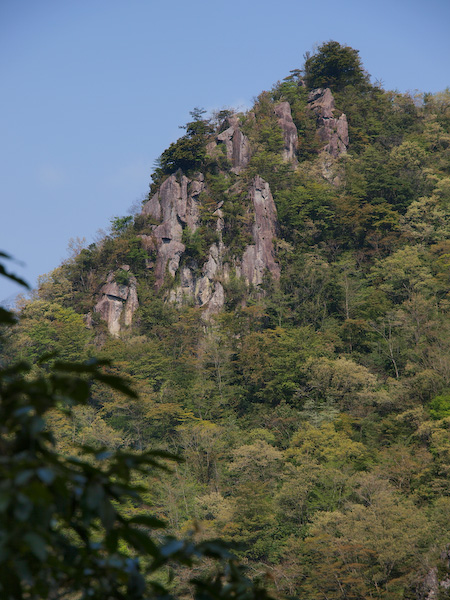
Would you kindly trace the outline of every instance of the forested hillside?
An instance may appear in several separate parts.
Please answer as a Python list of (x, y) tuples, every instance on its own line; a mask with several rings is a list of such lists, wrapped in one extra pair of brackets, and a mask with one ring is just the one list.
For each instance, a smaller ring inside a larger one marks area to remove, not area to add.
[[(109, 233), (97, 243), (77, 249), (71, 258), (45, 277), (31, 299), (21, 303), (19, 320), (3, 349), (5, 363), (18, 360), (36, 362), (43, 353), (55, 351), (62, 360), (81, 361), (93, 356), (112, 361), (111, 373), (130, 379), (137, 399), (94, 385), (88, 405), (74, 406), (69, 414), (49, 413), (47, 421), (63, 454), (71, 453), (77, 443), (138, 451), (159, 448), (185, 457), (152, 491), (152, 503), (176, 536), (197, 528), (199, 540), (218, 536), (237, 545), (238, 554), (256, 576), (270, 572), (272, 595), (313, 600), (350, 599), (425, 600), (450, 598), (450, 92), (401, 94), (372, 83), (355, 49), (328, 41), (287, 77), (259, 95), (246, 114), (223, 109), (209, 116), (196, 107), (182, 137), (160, 155), (143, 208), (132, 216), (113, 217)], [(172, 585), (182, 587), (187, 575), (179, 571)]]

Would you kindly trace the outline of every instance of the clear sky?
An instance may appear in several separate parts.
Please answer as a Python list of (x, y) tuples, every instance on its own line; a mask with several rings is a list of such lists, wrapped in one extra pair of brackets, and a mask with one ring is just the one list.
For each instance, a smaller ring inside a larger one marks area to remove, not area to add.
[[(359, 50), (365, 69), (388, 90), (438, 92), (450, 86), (450, 0), (320, 0), (271, 0), (190, 0), (0, 0), (0, 198), (0, 247), (26, 264), (12, 267), (34, 286), (38, 275), (49, 272), (65, 259), (70, 238), (84, 238), (91, 244), (100, 228), (107, 229), (111, 218), (124, 215), (146, 195), (154, 161), (170, 143), (182, 134), (177, 127), (189, 121), (189, 111), (198, 106), (210, 110), (228, 107), (250, 107), (255, 96), (289, 74), (289, 70), (302, 67), (304, 53), (330, 38)], [(16, 285), (0, 281), (0, 302), (21, 291)]]

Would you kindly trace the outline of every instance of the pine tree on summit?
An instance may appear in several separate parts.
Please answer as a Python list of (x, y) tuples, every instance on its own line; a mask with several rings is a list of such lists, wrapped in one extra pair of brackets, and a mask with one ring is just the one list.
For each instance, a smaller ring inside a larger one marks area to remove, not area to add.
[(306, 81), (309, 89), (330, 87), (334, 90), (339, 91), (347, 85), (368, 85), (369, 81), (368, 75), (364, 70), (362, 66), (358, 51), (348, 46), (341, 46), (337, 41), (330, 41), (321, 45), (316, 53), (312, 55), (307, 54), (304, 67)]

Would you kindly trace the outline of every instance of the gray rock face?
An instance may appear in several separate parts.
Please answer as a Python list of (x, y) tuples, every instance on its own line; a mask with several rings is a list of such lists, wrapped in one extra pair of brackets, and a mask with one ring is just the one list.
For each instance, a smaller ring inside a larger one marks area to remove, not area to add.
[[(159, 190), (143, 207), (143, 214), (151, 217), (160, 223), (153, 225), (151, 234), (141, 235), (142, 245), (152, 256), (147, 262), (147, 267), (154, 269), (156, 287), (160, 289), (167, 271), (170, 275), (179, 277), (179, 284), (169, 292), (167, 299), (178, 304), (189, 302), (204, 309), (205, 319), (217, 312), (224, 306), (225, 299), (224, 284), (228, 281), (232, 269), (250, 285), (257, 287), (261, 284), (266, 273), (270, 273), (275, 279), (279, 279), (280, 269), (276, 261), (273, 243), (277, 229), (277, 217), (275, 204), (268, 184), (259, 175), (253, 179), (249, 192), (253, 217), (252, 233), (253, 243), (246, 247), (242, 258), (230, 257), (223, 243), (222, 234), (225, 225), (220, 203), (214, 213), (217, 241), (210, 246), (205, 262), (200, 265), (190, 259), (180, 266), (180, 259), (186, 249), (182, 241), (183, 229), (189, 227), (194, 233), (200, 224), (200, 193), (206, 189), (203, 176), (199, 175), (196, 179), (190, 179), (180, 173), (171, 176), (164, 181)], [(135, 279), (131, 277), (128, 285), (119, 285), (114, 279), (114, 273), (110, 273), (95, 309), (107, 323), (111, 335), (118, 336), (122, 327), (130, 324), (138, 304)]]
[(208, 145), (207, 150), (212, 156), (217, 150), (217, 146), (224, 143), (226, 151), (226, 155), (232, 164), (232, 171), (239, 174), (247, 165), (251, 156), (249, 139), (244, 135), (240, 129), (238, 116), (232, 115), (226, 119), (227, 128), (216, 137), (215, 141)]
[(213, 244), (210, 248), (208, 258), (202, 268), (200, 276), (197, 273), (197, 265), (193, 264), (188, 266), (183, 266), (180, 271), (180, 285), (170, 292), (169, 300), (178, 304), (182, 304), (186, 301), (193, 301), (195, 305), (204, 308), (204, 314), (207, 318), (212, 314), (217, 312), (223, 307), (225, 299), (223, 287), (219, 280), (224, 278), (224, 266), (222, 260), (224, 253), (224, 247), (221, 241), (217, 244)]
[[(197, 306), (202, 307), (206, 318), (217, 312), (223, 307), (225, 300), (223, 283), (228, 280), (232, 268), (237, 274), (245, 279), (248, 285), (258, 286), (262, 283), (265, 273), (269, 272), (277, 280), (280, 275), (279, 265), (276, 263), (273, 242), (277, 228), (277, 218), (275, 204), (268, 183), (258, 176), (253, 180), (249, 193), (254, 220), (252, 228), (253, 243), (246, 248), (241, 260), (228, 257), (225, 263), (226, 249), (222, 241), (222, 232), (224, 225), (223, 214), (219, 207), (214, 214), (217, 218), (215, 227), (218, 241), (210, 246), (207, 258), (199, 273), (199, 265), (192, 262), (179, 267), (179, 259), (185, 248), (180, 248), (175, 261), (173, 257), (173, 270), (178, 273), (180, 281), (178, 286), (169, 293), (169, 300), (178, 304), (192, 302)], [(172, 269), (165, 253), (166, 247), (173, 251), (177, 249), (172, 238), (170, 243), (159, 245), (156, 265), (163, 261)], [(174, 231), (180, 240), (177, 223), (164, 222), (155, 228), (155, 235), (160, 231)], [(173, 206), (181, 204), (176, 199), (181, 190), (172, 186), (175, 197), (168, 203)], [(152, 199), (152, 209), (163, 215), (165, 210)], [(166, 211), (167, 218), (173, 221), (174, 209)], [(189, 209), (186, 214), (186, 223), (189, 219)]]
[(439, 569), (436, 567), (431, 568), (425, 576), (417, 590), (417, 600), (439, 600), (437, 598), (448, 597), (448, 591), (450, 588), (450, 546), (448, 546), (441, 552)]
[(333, 96), (329, 88), (319, 88), (314, 90), (309, 95), (308, 102), (309, 108), (316, 114), (318, 129), (318, 134), (320, 138), (324, 143), (323, 151), (336, 158), (346, 153), (349, 143), (347, 119), (344, 113), (337, 119), (332, 116), (335, 109), (335, 105)]
[(281, 102), (275, 106), (274, 111), (278, 118), (278, 123), (282, 129), (284, 138), (283, 159), (287, 162), (297, 163), (296, 153), (298, 146), (298, 134), (296, 126), (293, 121), (290, 106), (288, 102)]
[(276, 279), (278, 280), (280, 276), (280, 266), (276, 263), (273, 242), (276, 235), (277, 225), (277, 216), (275, 204), (268, 183), (259, 176), (255, 176), (250, 191), (250, 197), (252, 201), (254, 212), (254, 223), (252, 229), (252, 236), (255, 243), (247, 247), (244, 252), (241, 266), (242, 274), (248, 283), (257, 286), (261, 284), (266, 270)]
[[(212, 245), (206, 262), (198, 275), (198, 265), (193, 264), (180, 266), (180, 260), (186, 248), (182, 241), (183, 228), (188, 227), (194, 233), (199, 225), (199, 195), (205, 188), (203, 175), (199, 175), (197, 179), (192, 180), (182, 175), (171, 175), (162, 185), (160, 189), (143, 207), (143, 215), (149, 215), (161, 223), (154, 228), (152, 236), (142, 236), (144, 246), (150, 250), (156, 249), (156, 260), (154, 266), (155, 271), (156, 287), (161, 288), (167, 270), (173, 277), (179, 272), (180, 284), (170, 292), (169, 300), (181, 304), (186, 301), (193, 301), (197, 306), (204, 307), (206, 312), (218, 311), (223, 305), (223, 287), (216, 279), (222, 267), (223, 246), (221, 242)], [(216, 229), (219, 233), (224, 226), (221, 211), (217, 210), (215, 214), (217, 218)]]
[[(131, 326), (133, 316), (139, 305), (136, 287), (136, 279), (131, 275), (128, 285), (119, 285), (114, 280), (114, 273), (110, 272), (108, 276), (106, 284), (102, 287), (100, 292), (101, 296), (94, 308), (94, 311), (100, 314), (101, 318), (107, 322), (108, 330), (112, 336), (118, 337), (122, 326)], [(124, 265), (122, 270), (129, 270), (129, 266)]]
[(418, 600), (437, 600), (439, 592), (439, 586), (438, 571), (436, 566), (429, 571), (424, 580), (421, 588), (418, 594)]
[(199, 175), (197, 180), (190, 180), (182, 174), (179, 176), (174, 174), (164, 181), (159, 190), (143, 207), (142, 213), (162, 222), (153, 231), (154, 242), (157, 252), (157, 256), (155, 268), (156, 284), (157, 288), (161, 287), (167, 269), (173, 277), (178, 269), (181, 256), (185, 250), (185, 246), (182, 242), (183, 227), (189, 227), (193, 233), (197, 228), (199, 220), (199, 212), (198, 203), (199, 195), (204, 188), (203, 175)]

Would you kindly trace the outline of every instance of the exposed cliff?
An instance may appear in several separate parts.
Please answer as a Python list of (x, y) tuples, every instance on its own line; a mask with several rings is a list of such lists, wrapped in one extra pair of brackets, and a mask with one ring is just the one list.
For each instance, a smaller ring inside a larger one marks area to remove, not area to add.
[(142, 214), (146, 216), (150, 216), (161, 224), (153, 228), (152, 235), (157, 254), (155, 269), (156, 287), (160, 288), (164, 281), (166, 270), (173, 277), (177, 272), (181, 256), (185, 250), (185, 246), (182, 242), (183, 227), (189, 227), (192, 232), (196, 230), (199, 218), (198, 198), (204, 187), (204, 177), (200, 174), (197, 179), (190, 179), (181, 173), (177, 175), (171, 175), (161, 186), (159, 190), (143, 207)]
[(309, 109), (315, 113), (317, 121), (317, 135), (325, 144), (322, 149), (334, 158), (337, 158), (346, 153), (349, 145), (348, 127), (346, 115), (343, 113), (337, 118), (334, 117), (335, 105), (334, 98), (329, 88), (319, 88), (310, 92), (308, 100)]
[(212, 224), (217, 235), (217, 241), (210, 246), (203, 265), (191, 259), (180, 267), (180, 261), (187, 247), (182, 242), (183, 228), (189, 228), (190, 232), (196, 232), (199, 221), (199, 194), (206, 189), (203, 177), (193, 181), (180, 174), (180, 184), (173, 174), (163, 184), (160, 190), (144, 205), (143, 214), (150, 215), (155, 219), (160, 220), (160, 224), (154, 226), (153, 234), (157, 257), (155, 265), (156, 287), (159, 288), (163, 282), (166, 269), (172, 277), (179, 276), (179, 281), (169, 294), (170, 300), (180, 303), (187, 300), (205, 309), (206, 315), (216, 312), (224, 305), (225, 298), (223, 283), (228, 281), (230, 272), (234, 270), (245, 279), (247, 285), (260, 286), (265, 272), (270, 273), (275, 279), (279, 279), (280, 269), (276, 261), (273, 243), (277, 228), (277, 216), (275, 204), (268, 183), (257, 175), (251, 183), (248, 195), (250, 201), (249, 210), (252, 214), (251, 243), (243, 251), (242, 258), (232, 255), (223, 243), (222, 234), (225, 224), (224, 215), (219, 205), (214, 212), (215, 220)]
[(234, 115), (229, 115), (222, 126), (226, 128), (217, 135), (213, 141), (208, 144), (207, 151), (214, 156), (221, 151), (221, 146), (225, 146), (225, 154), (231, 164), (231, 172), (238, 174), (248, 165), (251, 155), (250, 144), (248, 138), (242, 133), (238, 116)]
[[(139, 305), (136, 288), (137, 283), (135, 277), (130, 276), (127, 285), (117, 283), (114, 279), (115, 275), (114, 272), (110, 272), (107, 278), (107, 283), (101, 288), (100, 297), (94, 309), (107, 324), (110, 334), (115, 337), (118, 336), (123, 326), (127, 327), (131, 325), (133, 316)], [(127, 272), (129, 269), (129, 265), (123, 265), (121, 270)]]
[[(206, 171), (189, 172), (189, 177), (181, 168), (162, 179), (156, 191), (144, 204), (141, 215), (151, 223), (146, 230), (137, 234), (148, 257), (146, 264), (147, 271), (151, 273), (155, 294), (164, 289), (164, 299), (180, 305), (186, 302), (202, 308), (206, 318), (220, 310), (226, 302), (226, 288), (232, 272), (241, 278), (249, 290), (260, 290), (266, 274), (278, 281), (280, 277), (280, 268), (274, 246), (278, 230), (277, 208), (268, 181), (253, 171), (264, 154), (264, 143), (271, 129), (279, 126), (283, 142), (275, 142), (282, 159), (294, 171), (298, 163), (297, 155), (299, 136), (288, 101), (268, 102), (266, 95), (264, 109), (243, 115), (229, 114), (205, 140)], [(337, 184), (332, 165), (339, 157), (346, 153), (349, 142), (346, 115), (334, 116), (335, 109), (334, 98), (329, 88), (313, 90), (309, 95), (306, 110), (313, 112), (316, 118), (317, 136), (323, 142), (321, 164), (324, 178)], [(111, 271), (106, 284), (102, 287), (95, 309), (108, 324), (109, 332), (118, 336), (121, 326), (129, 323), (138, 304), (136, 285), (118, 286)], [(238, 252), (224, 242), (224, 231), (230, 232), (233, 226), (246, 229), (245, 244)], [(244, 209), (240, 219), (229, 224), (227, 207), (234, 190), (241, 194)], [(182, 164), (199, 162), (188, 153), (192, 139), (183, 136), (184, 146), (171, 145), (171, 161), (180, 153)], [(229, 187), (218, 198), (208, 182), (208, 169), (214, 173), (222, 173), (227, 179)], [(205, 235), (205, 227), (209, 232), (207, 245), (202, 241), (203, 252), (192, 255), (186, 244), (192, 236)], [(206, 224), (202, 220), (205, 198), (211, 214)], [(209, 126), (198, 126), (194, 123), (189, 125), (192, 131), (212, 131)], [(194, 143), (198, 144), (198, 133)]]
[(297, 128), (292, 118), (291, 109), (288, 102), (281, 102), (275, 106), (274, 111), (278, 118), (278, 123), (283, 132), (284, 141), (283, 156), (284, 160), (297, 163), (296, 153), (298, 146), (298, 135)]
[(280, 276), (280, 268), (275, 259), (274, 243), (277, 227), (277, 214), (275, 204), (268, 183), (259, 176), (256, 176), (253, 181), (249, 193), (252, 204), (254, 219), (252, 230), (252, 236), (254, 243), (246, 247), (242, 259), (242, 274), (249, 285), (259, 286), (262, 282), (264, 274), (268, 272), (277, 280)]

